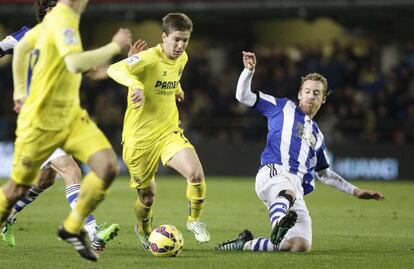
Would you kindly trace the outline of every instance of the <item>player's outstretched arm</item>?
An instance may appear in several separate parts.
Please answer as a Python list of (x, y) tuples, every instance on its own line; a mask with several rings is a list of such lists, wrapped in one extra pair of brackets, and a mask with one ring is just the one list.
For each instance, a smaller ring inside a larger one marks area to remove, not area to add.
[(68, 54), (65, 58), (65, 63), (69, 71), (75, 73), (80, 73), (85, 72), (89, 70), (94, 67), (100, 66), (104, 64), (108, 61), (114, 56), (124, 51), (128, 51), (130, 47), (131, 43), (131, 33), (128, 29), (122, 28), (113, 36), (112, 42), (104, 46), (94, 50), (84, 51), (84, 52)]
[(357, 187), (345, 180), (345, 179), (335, 172), (328, 168), (321, 170), (316, 173), (317, 178), (323, 183), (333, 187), (337, 189), (347, 193), (351, 195), (353, 195), (354, 190), (358, 188)]
[(256, 61), (255, 54), (251, 52), (244, 52), (243, 50), (242, 55), (243, 63), (245, 68), (242, 72), (240, 76), (237, 84), (236, 95), (236, 99), (241, 103), (251, 107), (255, 104), (257, 99), (257, 95), (251, 91), (251, 84), (254, 72), (254, 69), (256, 65)]
[[(108, 78), (107, 69), (108, 69), (110, 65), (109, 64), (105, 64), (100, 66), (92, 68), (88, 71), (86, 75), (89, 79), (96, 80), (100, 80)], [(147, 44), (145, 40), (138, 39), (134, 44), (134, 45), (130, 46), (130, 49), (128, 53), (128, 57), (129, 57), (142, 51), (147, 49), (148, 48)]]
[(338, 174), (330, 169), (327, 168), (317, 172), (317, 178), (322, 182), (354, 196), (360, 199), (368, 199), (383, 200), (384, 196), (380, 193), (375, 191), (360, 189), (354, 185), (350, 183)]

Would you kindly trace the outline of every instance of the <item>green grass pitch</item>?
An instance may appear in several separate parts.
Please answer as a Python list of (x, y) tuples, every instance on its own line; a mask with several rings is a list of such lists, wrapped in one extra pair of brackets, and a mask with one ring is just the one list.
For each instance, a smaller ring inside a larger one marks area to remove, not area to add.
[(70, 246), (57, 240), (56, 233), (57, 227), (69, 210), (64, 194), (64, 187), (61, 180), (19, 215), (15, 226), (16, 248), (9, 248), (0, 242), (0, 268), (28, 268), (32, 269), (61, 268), (160, 268), (164, 269), (177, 268), (360, 268), (414, 268), (414, 182), (356, 182), (360, 187), (378, 190), (384, 193), (386, 200), (382, 202), (359, 200), (322, 184), (317, 184), (317, 190), (306, 197), (313, 223), (313, 250), (308, 254), (274, 253), (218, 252), (214, 250), (214, 246), (236, 235), (244, 228), (248, 228), (257, 236), (269, 236), (270, 228), (266, 209), (258, 199), (254, 191), (254, 179), (211, 177), (207, 179), (208, 187), (207, 197), (203, 220), (208, 226), (212, 239), (210, 243), (202, 245), (196, 243), (192, 235), (185, 230), (186, 209), (185, 190), (186, 184), (184, 178), (174, 177), (161, 177), (157, 179), (158, 194), (154, 210), (154, 224), (172, 224), (182, 231), (185, 243), (183, 251), (178, 258), (156, 258), (145, 252), (139, 244), (133, 231), (135, 220), (133, 206), (136, 196), (135, 192), (128, 187), (128, 179), (119, 177), (112, 187), (107, 198), (95, 212), (98, 222), (119, 223), (121, 227), (120, 235), (109, 244), (97, 263), (88, 262), (80, 258)]

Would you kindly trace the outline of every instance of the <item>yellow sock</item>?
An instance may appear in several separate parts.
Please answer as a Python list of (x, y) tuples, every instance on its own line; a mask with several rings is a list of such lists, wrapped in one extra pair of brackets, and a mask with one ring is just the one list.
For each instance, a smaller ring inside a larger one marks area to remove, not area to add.
[(147, 235), (151, 233), (152, 229), (152, 218), (153, 214), (152, 207), (149, 207), (145, 205), (141, 202), (139, 198), (138, 197), (134, 205), (134, 210), (139, 224), (138, 228), (140, 232), (144, 232)]
[(2, 188), (0, 188), (0, 228), (4, 222), (7, 218), (11, 210), (11, 206), (10, 203), (7, 199)]
[(71, 233), (79, 233), (83, 226), (84, 222), (87, 217), (97, 206), (104, 198), (105, 194), (104, 181), (97, 176), (94, 172), (91, 172), (86, 175), (83, 182), (82, 182), (79, 194), (78, 199), (75, 206), (69, 215), (64, 222), (64, 226), (67, 231)]
[(192, 183), (187, 181), (187, 189), (186, 196), (188, 200), (189, 208), (188, 222), (189, 221), (191, 221), (199, 219), (202, 213), (202, 211), (204, 206), (204, 202), (206, 194), (206, 184), (204, 179), (199, 183)]

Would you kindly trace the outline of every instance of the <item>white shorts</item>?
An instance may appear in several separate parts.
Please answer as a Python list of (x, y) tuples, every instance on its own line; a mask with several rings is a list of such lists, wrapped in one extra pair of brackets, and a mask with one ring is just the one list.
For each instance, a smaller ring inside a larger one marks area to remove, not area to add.
[(57, 148), (48, 158), (45, 162), (44, 161), (40, 167), (42, 170), (49, 169), (51, 161), (55, 159), (63, 156), (67, 156), (68, 154), (66, 152), (59, 148)]
[(298, 217), (295, 225), (286, 233), (284, 240), (296, 237), (300, 237), (306, 240), (310, 243), (312, 243), (312, 223), (309, 212), (303, 197), (302, 179), (298, 176), (290, 173), (283, 169), (280, 165), (273, 164), (271, 165), (262, 167), (258, 172), (256, 178), (255, 189), (258, 196), (268, 209), (278, 195), (281, 190), (290, 190), (294, 192), (296, 197), (294, 205), (289, 209), (296, 212)]

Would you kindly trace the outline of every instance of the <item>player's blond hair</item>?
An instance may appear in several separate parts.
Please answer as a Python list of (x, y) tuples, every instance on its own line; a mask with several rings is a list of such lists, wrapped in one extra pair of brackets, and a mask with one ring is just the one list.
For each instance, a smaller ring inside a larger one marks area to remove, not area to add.
[(318, 73), (310, 73), (306, 75), (302, 77), (301, 76), (301, 80), (300, 91), (305, 81), (310, 80), (317, 81), (321, 82), (323, 86), (324, 96), (328, 96), (332, 93), (330, 92), (332, 91), (328, 90), (328, 83), (326, 78), (322, 75)]
[(191, 33), (193, 29), (193, 24), (191, 20), (188, 16), (183, 13), (168, 13), (162, 20), (162, 24), (163, 32), (167, 34), (167, 35), (172, 32), (175, 31), (188, 31)]

